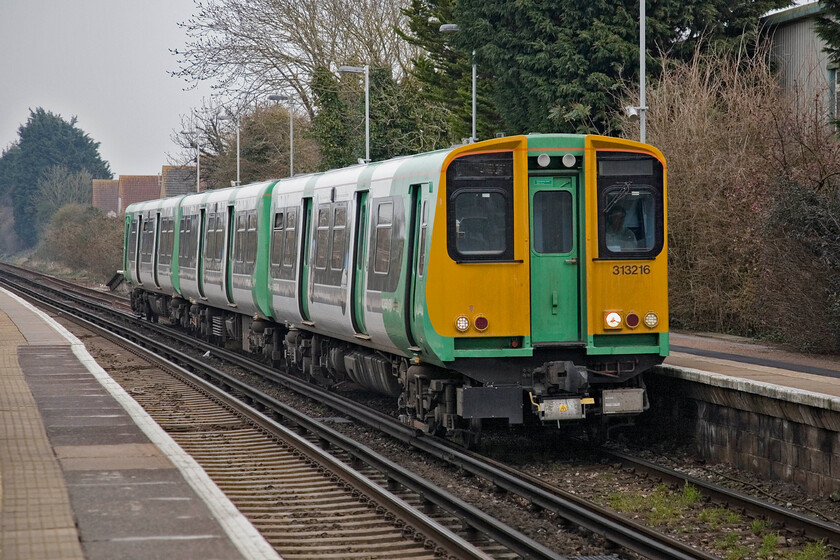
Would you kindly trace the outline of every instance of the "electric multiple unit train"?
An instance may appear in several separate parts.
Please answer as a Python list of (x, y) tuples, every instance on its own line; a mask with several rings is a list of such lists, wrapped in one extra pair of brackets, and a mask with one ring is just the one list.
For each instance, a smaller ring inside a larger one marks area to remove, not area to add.
[(660, 151), (648, 144), (594, 135), (534, 134), (493, 139), (443, 150), (329, 171), (133, 204), (126, 209), (124, 274), (133, 288), (133, 309), (153, 320), (163, 316), (203, 338), (260, 355), (292, 372), (328, 386), (346, 382), (396, 397), (403, 420), (431, 433), (478, 430), (482, 419), (506, 419), (510, 424), (584, 421), (602, 426), (608, 419), (636, 415), (648, 406), (641, 373), (664, 359), (668, 351), (666, 164)]

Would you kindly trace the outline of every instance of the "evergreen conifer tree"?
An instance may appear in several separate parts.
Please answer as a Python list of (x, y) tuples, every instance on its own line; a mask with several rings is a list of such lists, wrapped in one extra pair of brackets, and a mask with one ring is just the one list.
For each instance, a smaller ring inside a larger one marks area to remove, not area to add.
[(99, 143), (92, 140), (88, 134), (76, 127), (77, 118), (73, 117), (69, 122), (60, 116), (40, 108), (31, 111), (27, 123), (18, 128), (19, 140), (6, 149), (0, 157), (0, 197), (8, 193), (13, 201), (16, 232), (25, 245), (34, 246), (37, 241), (34, 198), (38, 192), (37, 185), (44, 172), (54, 166), (61, 165), (71, 172), (87, 171), (95, 179), (110, 179), (112, 175), (109, 164), (101, 159), (98, 149)]

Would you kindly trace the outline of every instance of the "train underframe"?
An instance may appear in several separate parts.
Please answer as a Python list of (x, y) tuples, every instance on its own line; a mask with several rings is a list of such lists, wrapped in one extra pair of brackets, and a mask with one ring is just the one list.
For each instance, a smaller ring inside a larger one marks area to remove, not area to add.
[(649, 406), (641, 372), (661, 362), (661, 357), (641, 355), (614, 356), (580, 365), (581, 349), (568, 348), (536, 352), (532, 359), (468, 359), (452, 364), (458, 370), (411, 362), (408, 358), (375, 350), (267, 320), (253, 318), (181, 299), (136, 289), (132, 294), (132, 309), (154, 323), (162, 317), (199, 338), (220, 346), (244, 351), (300, 377), (328, 388), (351, 382), (364, 389), (396, 398), (401, 421), (423, 432), (457, 437), (469, 445), (477, 443), (483, 421), (490, 419), (506, 421), (510, 424), (564, 425), (573, 422), (583, 427), (591, 439), (605, 440), (611, 427), (627, 423)]

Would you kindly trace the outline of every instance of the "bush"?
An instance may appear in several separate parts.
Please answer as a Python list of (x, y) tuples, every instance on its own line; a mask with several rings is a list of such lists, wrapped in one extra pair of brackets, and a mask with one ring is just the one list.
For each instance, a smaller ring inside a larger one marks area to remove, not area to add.
[(118, 218), (109, 218), (98, 209), (75, 204), (70, 204), (63, 207), (55, 213), (36, 252), (38, 257), (54, 261), (67, 267), (77, 273), (87, 273), (92, 281), (106, 282), (121, 265), (123, 253), (123, 221)]
[[(688, 62), (664, 60), (661, 78), (648, 90), (648, 142), (661, 148), (668, 162), (668, 203), (671, 325), (677, 327), (783, 339), (808, 349), (838, 349), (840, 294), (840, 261), (840, 205), (837, 201), (838, 180), (833, 171), (840, 168), (840, 146), (821, 99), (809, 99), (800, 92), (784, 92), (773, 72), (766, 44), (739, 52), (699, 52)], [(639, 126), (627, 121), (624, 128), (632, 139)]]

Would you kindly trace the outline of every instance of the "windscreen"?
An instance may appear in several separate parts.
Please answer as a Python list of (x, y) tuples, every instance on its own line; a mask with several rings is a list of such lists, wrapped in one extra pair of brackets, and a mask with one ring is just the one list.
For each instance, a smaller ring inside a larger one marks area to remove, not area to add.
[(662, 163), (651, 156), (643, 154), (616, 152), (604, 152), (597, 155), (597, 176), (599, 223), (599, 259), (652, 259), (661, 251), (664, 243), (664, 176)]

